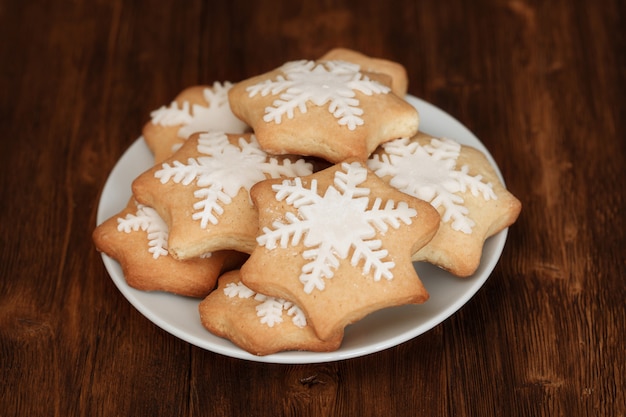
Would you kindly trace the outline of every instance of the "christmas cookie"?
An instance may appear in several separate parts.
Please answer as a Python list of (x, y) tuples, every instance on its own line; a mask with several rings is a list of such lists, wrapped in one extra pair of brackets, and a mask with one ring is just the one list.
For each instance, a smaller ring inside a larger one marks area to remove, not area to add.
[(422, 303), (429, 297), (411, 262), (411, 256), (431, 239), (439, 226), (439, 215), (429, 204), (392, 188), (356, 160), (350, 160), (309, 176), (285, 180), (271, 180), (260, 182), (252, 188), (251, 195), (259, 212), (259, 224), (258, 245), (241, 269), (241, 278), (245, 285), (264, 294), (291, 301), (303, 310), (309, 323), (321, 340), (334, 340), (342, 335), (345, 326), (378, 309), (409, 303)]
[(257, 182), (270, 178), (283, 178), (311, 174), (312, 166), (301, 158), (289, 156), (271, 156), (262, 151), (253, 134), (229, 134), (211, 132), (192, 135), (174, 155), (139, 176), (132, 184), (133, 193), (137, 201), (156, 210), (169, 227), (168, 249), (176, 259), (188, 259), (198, 257), (204, 253), (222, 250), (233, 250), (245, 253), (250, 252), (256, 245), (257, 215), (249, 196), (249, 189)]
[(224, 252), (209, 253), (197, 258), (184, 261), (179, 261), (170, 256), (167, 245), (168, 227), (154, 210), (132, 200), (121, 212), (97, 226), (92, 235), (97, 249), (119, 262), (128, 285), (142, 291), (163, 291), (191, 297), (203, 297), (213, 290), (228, 253)]
[(408, 89), (408, 78), (406, 70), (402, 64), (392, 61), (384, 59), (371, 57), (356, 51), (344, 48), (335, 48), (320, 58), (321, 61), (328, 60), (340, 60), (358, 64), (364, 72), (385, 74), (389, 76), (391, 80), (391, 88), (393, 93), (400, 97), (404, 97)]
[(202, 301), (198, 307), (202, 325), (213, 334), (230, 340), (243, 349), (255, 355), (266, 355), (283, 351), (297, 350), (316, 351), (334, 351), (341, 345), (341, 338), (325, 341), (320, 340), (307, 322), (306, 318), (301, 310), (290, 302), (254, 292), (241, 282), (239, 271), (232, 271), (221, 276), (218, 281), (218, 288)]
[(515, 222), (521, 210), (521, 203), (503, 185), (490, 163), (482, 152), (449, 139), (432, 137), (421, 132), (410, 139), (399, 139), (382, 145), (367, 162), (368, 167), (389, 184), (401, 191), (431, 203), (441, 214), (441, 225), (435, 237), (412, 257), (414, 261), (428, 261), (459, 276), (471, 276), (479, 265), (485, 240)]
[(293, 154), (319, 157), (334, 163), (350, 158), (365, 160), (380, 143), (401, 137), (414, 135), (418, 130), (419, 117), (416, 109), (391, 91), (390, 87), (377, 79), (390, 80), (388, 76), (378, 73), (367, 73), (357, 64), (339, 60), (313, 61), (302, 60), (290, 62), (268, 73), (253, 77), (237, 84), (228, 92), (233, 113), (252, 127), (262, 148), (272, 154)]
[(250, 129), (245, 123), (233, 115), (228, 100), (228, 92), (233, 85), (228, 82), (221, 83), (216, 82), (211, 86), (193, 86), (182, 91), (169, 106), (163, 106), (151, 112), (151, 120), (144, 125), (142, 133), (146, 143), (154, 154), (156, 162), (161, 162), (173, 154), (191, 134), (199, 132), (218, 131), (229, 133), (242, 133)]

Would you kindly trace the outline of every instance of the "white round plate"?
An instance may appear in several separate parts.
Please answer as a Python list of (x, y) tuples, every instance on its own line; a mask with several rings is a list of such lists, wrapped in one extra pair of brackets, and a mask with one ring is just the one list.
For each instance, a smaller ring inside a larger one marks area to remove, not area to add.
[[(423, 305), (410, 305), (390, 308), (376, 312), (346, 328), (344, 340), (339, 350), (327, 353), (305, 352), (285, 352), (264, 356), (253, 355), (239, 348), (227, 340), (214, 336), (201, 326), (198, 311), (199, 300), (165, 293), (139, 291), (128, 286), (118, 263), (106, 255), (102, 256), (104, 264), (114, 283), (133, 306), (153, 323), (175, 336), (201, 348), (227, 356), (260, 362), (293, 364), (329, 362), (363, 356), (395, 346), (424, 333), (442, 322), (456, 312), (477, 292), (487, 279), (498, 261), (506, 241), (507, 229), (486, 241), (480, 266), (474, 275), (468, 278), (457, 278), (431, 265), (416, 263), (415, 267), (431, 297)], [(97, 218), (98, 224), (115, 215), (125, 207), (131, 195), (131, 183), (140, 174), (153, 166), (153, 156), (140, 137), (122, 156), (112, 171), (104, 187), (99, 204)], [(472, 146), (484, 152), (501, 177), (495, 161), (481, 142), (461, 123), (440, 109), (413, 96), (406, 99), (420, 111), (420, 130), (437, 137), (447, 137), (466, 145)]]

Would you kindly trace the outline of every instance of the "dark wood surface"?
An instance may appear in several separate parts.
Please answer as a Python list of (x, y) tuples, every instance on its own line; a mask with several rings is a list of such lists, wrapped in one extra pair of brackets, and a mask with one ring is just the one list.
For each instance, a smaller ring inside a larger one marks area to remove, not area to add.
[[(257, 415), (416, 416), (626, 416), (626, 307), (625, 202), (626, 125), (626, 3), (619, 1), (506, 1), (502, 0), (297, 2), (278, 0), (203, 2), (0, 0), (0, 333), (0, 416), (240, 416)], [(100, 192), (113, 165), (138, 135), (151, 110), (168, 103), (186, 86), (229, 80), (235, 82), (274, 68), (288, 60), (317, 57), (336, 45), (404, 63), (410, 79), (409, 92), (449, 112), (476, 134), (493, 154), (511, 191), (524, 203), (521, 216), (510, 230), (503, 256), (486, 285), (458, 313), (425, 334), (386, 351), (347, 361), (310, 365), (263, 364), (225, 357), (193, 346), (158, 328), (136, 311), (114, 286), (91, 242)]]

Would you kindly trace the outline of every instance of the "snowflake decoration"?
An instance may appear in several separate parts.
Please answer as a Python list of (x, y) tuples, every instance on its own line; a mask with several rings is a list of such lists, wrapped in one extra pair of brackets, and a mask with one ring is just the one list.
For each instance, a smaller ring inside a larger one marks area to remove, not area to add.
[(232, 88), (232, 84), (228, 82), (223, 83), (215, 82), (212, 87), (203, 89), (203, 96), (208, 106), (196, 104), (190, 105), (189, 101), (183, 101), (180, 106), (175, 100), (168, 106), (163, 106), (151, 113), (152, 123), (164, 126), (171, 126), (182, 125), (177, 133), (180, 138), (187, 139), (195, 132), (218, 131), (233, 133), (243, 133), (247, 126), (232, 113), (228, 99), (228, 91)]
[(468, 174), (469, 168), (466, 164), (457, 169), (457, 159), (460, 155), (461, 145), (449, 139), (440, 139), (432, 138), (429, 144), (421, 146), (417, 141), (410, 141), (407, 137), (382, 144), (385, 153), (381, 155), (373, 155), (367, 162), (368, 166), (380, 177), (391, 176), (390, 185), (401, 191), (428, 202), (436, 209), (443, 205), (444, 211), (442, 217), (442, 222), (450, 222), (453, 229), (467, 234), (471, 233), (475, 223), (468, 215), (469, 211), (463, 198), (459, 193), (464, 193), (469, 189), (474, 196), (482, 195), (485, 200), (497, 199), (491, 184), (483, 182), (481, 175), (472, 176)]
[(173, 126), (190, 123), (193, 119), (190, 108), (190, 103), (187, 101), (183, 101), (180, 105), (175, 101), (174, 101), (168, 106), (163, 106), (156, 110), (155, 110), (150, 113), (152, 123), (156, 125), (167, 126)]
[(323, 290), (325, 286), (323, 278), (331, 278), (341, 259), (346, 259), (352, 248), (351, 265), (355, 267), (362, 259), (363, 263), (362, 271), (366, 274), (373, 270), (375, 282), (383, 277), (389, 280), (393, 278), (392, 268), (396, 265), (392, 261), (386, 260), (388, 253), (382, 246), (380, 239), (374, 239), (377, 231), (386, 232), (390, 226), (396, 229), (403, 223), (411, 225), (412, 219), (418, 213), (405, 202), (396, 203), (390, 199), (383, 205), (382, 199), (376, 198), (371, 208), (368, 208), (370, 201), (370, 189), (358, 186), (366, 180), (368, 171), (360, 163), (342, 163), (341, 169), (334, 174), (334, 185), (328, 187), (323, 196), (318, 194), (316, 180), (312, 179), (309, 190), (304, 187), (300, 178), (285, 181), (272, 187), (278, 201), (285, 200), (288, 204), (297, 209), (297, 214), (287, 212), (285, 216), (286, 224), (277, 219), (272, 225), (274, 229), (264, 227), (263, 232), (257, 239), (258, 244), (272, 250), (279, 245), (284, 248), (290, 243), (296, 246), (301, 240), (307, 249), (302, 253), (303, 258), (310, 261), (303, 266), (299, 279), (304, 286), (304, 291), (309, 295), (314, 289)]
[(210, 224), (218, 224), (218, 216), (224, 212), (223, 205), (229, 204), (242, 188), (249, 191), (252, 186), (258, 182), (266, 179), (266, 174), (275, 179), (282, 176), (292, 177), (299, 175), (309, 175), (312, 171), (312, 165), (299, 158), (294, 164), (288, 159), (284, 159), (280, 162), (276, 157), (269, 157), (259, 146), (254, 135), (249, 135), (249, 142), (243, 137), (239, 138), (237, 146), (230, 143), (226, 134), (217, 132), (200, 133), (198, 140), (197, 150), (202, 156), (191, 158), (185, 163), (176, 160), (171, 163), (163, 163), (161, 168), (153, 174), (163, 184), (170, 181), (187, 186), (193, 183), (198, 187), (193, 194), (198, 200), (193, 206), (194, 211), (192, 218), (200, 221), (201, 228), (206, 228)]
[(257, 316), (260, 317), (260, 322), (270, 327), (283, 322), (283, 311), (286, 311), (288, 316), (292, 317), (292, 321), (297, 327), (302, 328), (306, 326), (306, 318), (302, 310), (289, 301), (256, 293), (241, 282), (229, 283), (224, 289), (224, 294), (231, 298), (236, 297), (247, 299), (252, 297), (261, 304), (256, 305)]
[(292, 120), (296, 109), (303, 113), (307, 113), (307, 103), (311, 102), (317, 106), (325, 106), (328, 102), (328, 109), (338, 121), (339, 125), (347, 126), (349, 130), (355, 130), (357, 126), (363, 125), (363, 111), (359, 106), (360, 102), (355, 96), (355, 90), (367, 95), (388, 93), (391, 89), (361, 74), (359, 65), (341, 61), (329, 61), (318, 63), (311, 61), (302, 60), (287, 63), (280, 68), (284, 75), (279, 75), (274, 81), (268, 80), (246, 88), (251, 98), (258, 94), (264, 97), (268, 95), (280, 95), (271, 106), (265, 109), (264, 121), (269, 122), (281, 123), (283, 115)]
[(118, 225), (117, 230), (121, 232), (129, 233), (132, 231), (137, 231), (141, 230), (147, 233), (149, 252), (152, 253), (154, 259), (158, 259), (160, 256), (168, 256), (167, 242), (168, 240), (168, 227), (155, 210), (144, 205), (138, 204), (136, 214), (128, 214), (123, 218), (117, 218)]

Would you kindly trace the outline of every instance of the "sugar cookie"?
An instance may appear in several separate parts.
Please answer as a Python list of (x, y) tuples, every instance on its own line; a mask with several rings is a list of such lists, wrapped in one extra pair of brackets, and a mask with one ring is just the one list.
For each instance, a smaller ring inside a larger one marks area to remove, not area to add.
[(178, 259), (188, 259), (219, 250), (232, 250), (248, 254), (256, 245), (257, 215), (249, 196), (249, 190), (256, 182), (270, 178), (283, 178), (312, 173), (312, 165), (301, 158), (289, 156), (271, 156), (262, 151), (253, 134), (228, 134), (211, 132), (192, 135), (174, 155), (142, 174), (133, 181), (132, 187), (135, 198), (141, 203), (154, 208), (168, 225), (170, 231), (168, 243), (171, 254)]
[(131, 200), (123, 210), (97, 226), (92, 235), (96, 248), (119, 262), (128, 285), (134, 288), (145, 291), (163, 291), (191, 297), (203, 297), (213, 290), (227, 255), (227, 252), (208, 253), (201, 257), (184, 261), (179, 261), (170, 256), (167, 245), (168, 228), (156, 211)]
[(252, 127), (262, 148), (273, 154), (293, 154), (319, 157), (334, 163), (350, 158), (365, 160), (380, 143), (401, 137), (414, 135), (418, 130), (419, 118), (417, 110), (403, 99), (394, 94), (389, 86), (375, 80), (380, 74), (363, 72), (358, 64), (342, 61), (314, 61), (300, 60), (286, 63), (277, 69), (262, 75), (256, 76), (236, 84), (229, 92), (229, 99), (233, 113)]
[(325, 341), (320, 340), (310, 326), (307, 325), (306, 318), (300, 309), (288, 301), (267, 296), (252, 291), (241, 282), (239, 271), (232, 271), (221, 276), (218, 281), (218, 288), (204, 299), (199, 306), (200, 319), (204, 327), (215, 335), (228, 339), (243, 349), (256, 355), (267, 355), (283, 351), (301, 350), (312, 351), (334, 351), (341, 345), (341, 338)]
[(485, 240), (515, 222), (521, 210), (521, 203), (504, 186), (484, 154), (476, 149), (462, 145), (450, 139), (433, 137), (422, 132), (409, 139), (399, 139), (382, 145), (367, 162), (369, 168), (391, 185), (404, 192), (429, 202), (438, 210), (441, 216), (441, 225), (434, 239), (412, 257), (414, 261), (428, 261), (458, 276), (468, 276), (473, 274), (479, 265)]
[(241, 278), (245, 285), (262, 293), (291, 301), (302, 309), (320, 339), (329, 340), (339, 337), (346, 326), (379, 309), (402, 304), (424, 302), (429, 297), (411, 262), (411, 256), (432, 238), (439, 224), (439, 215), (429, 204), (393, 189), (368, 170), (362, 163), (353, 159), (308, 176), (285, 180), (271, 180), (260, 182), (252, 188), (251, 195), (259, 211), (259, 228), (258, 245), (241, 269)]
[(232, 113), (228, 100), (228, 92), (233, 85), (229, 82), (214, 82), (212, 86), (193, 86), (182, 91), (169, 106), (163, 106), (151, 112), (151, 120), (144, 125), (142, 132), (145, 142), (154, 154), (156, 162), (162, 162), (173, 154), (191, 134), (199, 132), (219, 131), (229, 133), (243, 133), (249, 130), (249, 127)]
[(354, 63), (359, 65), (364, 72), (371, 73), (379, 73), (389, 75), (391, 79), (391, 88), (393, 93), (400, 97), (404, 97), (407, 93), (408, 87), (408, 77), (405, 67), (400, 63), (385, 59), (370, 57), (360, 52), (345, 48), (336, 48), (331, 50), (321, 57), (319, 61), (330, 60), (340, 60)]

